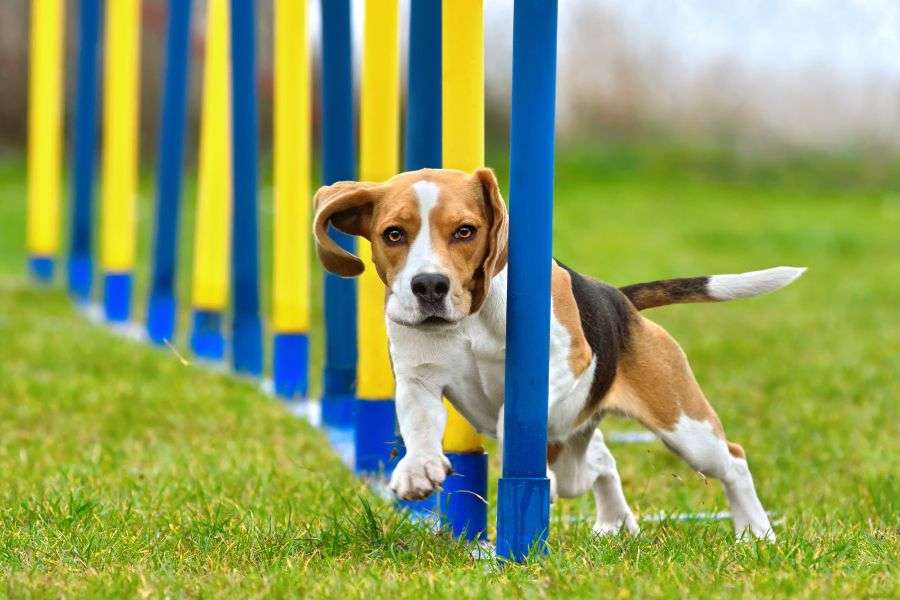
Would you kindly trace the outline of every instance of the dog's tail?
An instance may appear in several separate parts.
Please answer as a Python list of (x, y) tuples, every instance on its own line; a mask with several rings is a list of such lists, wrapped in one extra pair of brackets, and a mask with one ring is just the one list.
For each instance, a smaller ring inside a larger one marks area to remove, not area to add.
[(629, 285), (619, 289), (630, 301), (639, 310), (680, 303), (696, 303), (724, 301), (755, 296), (772, 292), (788, 285), (805, 272), (806, 268), (798, 267), (781, 266), (768, 269), (738, 274), (723, 274), (699, 277), (672, 279)]

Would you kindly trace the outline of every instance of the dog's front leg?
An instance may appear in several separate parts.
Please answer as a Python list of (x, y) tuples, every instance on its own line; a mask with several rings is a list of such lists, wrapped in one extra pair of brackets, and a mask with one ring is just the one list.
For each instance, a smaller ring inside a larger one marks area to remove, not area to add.
[(446, 423), (447, 414), (442, 402), (442, 392), (439, 386), (419, 378), (404, 378), (398, 374), (396, 390), (396, 409), (401, 433), (406, 449), (406, 454), (394, 468), (389, 487), (400, 498), (410, 500), (425, 498), (440, 488), (450, 470), (450, 464), (442, 449), (442, 439)]

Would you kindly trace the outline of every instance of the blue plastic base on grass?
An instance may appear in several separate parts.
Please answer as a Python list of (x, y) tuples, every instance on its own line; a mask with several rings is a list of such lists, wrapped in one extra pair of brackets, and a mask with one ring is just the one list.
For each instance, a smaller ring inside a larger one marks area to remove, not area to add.
[(68, 288), (71, 295), (77, 302), (82, 303), (89, 302), (91, 298), (91, 294), (93, 270), (92, 258), (88, 255), (70, 255), (68, 262)]
[(278, 333), (273, 336), (273, 371), (274, 391), (278, 396), (287, 400), (291, 400), (298, 396), (305, 399), (308, 392), (308, 357), (309, 351), (308, 336), (304, 333)]
[(232, 367), (235, 373), (255, 378), (262, 377), (262, 324), (258, 314), (235, 315), (232, 324), (232, 345), (231, 349)]
[(321, 420), (323, 428), (350, 429), (354, 427), (355, 388), (356, 376), (356, 368), (336, 368), (326, 366), (323, 373), (323, 394), (321, 400)]
[(176, 306), (174, 297), (170, 296), (155, 295), (150, 297), (147, 315), (147, 330), (148, 336), (152, 342), (157, 345), (164, 345), (168, 342), (171, 342), (175, 329)]
[(550, 484), (548, 477), (531, 478), (503, 477), (498, 482), (498, 525), (496, 554), (501, 557), (521, 562), (532, 551), (546, 553), (547, 530), (536, 531), (532, 529), (537, 524), (549, 522)]
[(355, 457), (354, 466), (357, 474), (372, 476), (390, 474), (400, 449), (395, 424), (395, 408), (393, 400), (372, 400), (358, 399), (355, 404)]
[(442, 524), (449, 527), (454, 537), (464, 537), (469, 540), (486, 539), (487, 523), (487, 496), (488, 454), (481, 452), (475, 453), (447, 453), (453, 472), (445, 481), (439, 498)]
[(33, 279), (39, 283), (46, 284), (52, 282), (54, 271), (54, 258), (50, 256), (45, 256), (33, 255), (28, 257), (28, 263), (29, 271)]
[(103, 306), (106, 320), (111, 323), (127, 323), (130, 317), (132, 286), (132, 276), (130, 272), (114, 272), (104, 274)]
[(222, 327), (222, 313), (218, 311), (194, 309), (192, 316), (192, 330), (190, 338), (190, 345), (192, 353), (198, 358), (210, 361), (222, 361), (225, 353), (225, 340)]

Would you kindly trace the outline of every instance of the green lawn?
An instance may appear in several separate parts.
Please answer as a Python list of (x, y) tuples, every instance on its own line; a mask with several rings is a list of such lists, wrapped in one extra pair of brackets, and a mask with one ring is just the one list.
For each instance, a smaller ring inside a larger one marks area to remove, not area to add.
[[(181, 363), (175, 354), (122, 340), (78, 315), (60, 289), (34, 289), (23, 276), (24, 178), (20, 160), (0, 160), (0, 566), (7, 596), (176, 596), (489, 597), (570, 595), (587, 597), (758, 596), (896, 597), (900, 491), (898, 487), (900, 359), (900, 197), (888, 183), (854, 184), (853, 171), (777, 170), (741, 171), (699, 160), (682, 162), (634, 153), (566, 154), (559, 163), (555, 254), (573, 267), (620, 285), (654, 278), (756, 269), (781, 264), (809, 266), (802, 280), (775, 295), (730, 304), (671, 307), (650, 313), (681, 342), (730, 437), (746, 448), (762, 501), (774, 516), (779, 542), (735, 544), (728, 522), (644, 522), (641, 536), (597, 540), (589, 534), (593, 500), (562, 501), (553, 507), (550, 556), (518, 567), (473, 561), (466, 545), (408, 524), (349, 474), (328, 448), (325, 438), (246, 382)], [(695, 474), (657, 443), (613, 446), (630, 503), (637, 513), (726, 510), (721, 488)], [(151, 215), (148, 190), (141, 205), (142, 256)], [(605, 430), (632, 428), (627, 422), (609, 420)]]

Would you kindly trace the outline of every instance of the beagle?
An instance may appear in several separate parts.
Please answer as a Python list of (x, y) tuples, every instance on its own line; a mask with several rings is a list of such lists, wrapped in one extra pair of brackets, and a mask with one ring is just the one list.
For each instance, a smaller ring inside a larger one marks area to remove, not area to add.
[[(329, 238), (328, 227), (370, 240), (375, 269), (386, 287), (386, 323), (395, 378), (397, 419), (408, 452), (394, 468), (389, 486), (400, 499), (421, 499), (440, 488), (451, 467), (441, 447), (447, 416), (441, 397), (445, 396), (476, 429), (491, 436), (502, 435), (507, 282), (507, 211), (492, 170), (480, 169), (471, 174), (453, 170), (423, 170), (399, 174), (385, 183), (341, 182), (320, 189), (315, 196), (314, 234), (319, 258), (326, 269), (344, 277), (358, 276), (365, 268), (362, 261)], [(555, 260), (551, 266), (552, 298), (549, 371), (548, 472), (553, 496), (574, 497), (592, 489), (596, 502), (595, 533), (638, 532), (637, 522), (625, 499), (614, 460), (596, 425), (607, 412), (633, 417), (656, 434), (666, 446), (700, 472), (723, 482), (737, 535), (774, 539), (774, 532), (758, 498), (742, 447), (726, 438), (722, 424), (702, 392), (680, 347), (663, 328), (640, 315), (640, 310), (669, 304), (720, 301), (755, 296), (784, 287), (803, 273), (803, 268), (781, 267), (749, 273), (657, 281), (616, 288), (579, 273)]]

